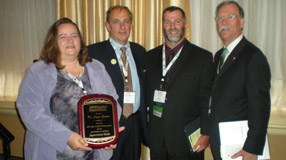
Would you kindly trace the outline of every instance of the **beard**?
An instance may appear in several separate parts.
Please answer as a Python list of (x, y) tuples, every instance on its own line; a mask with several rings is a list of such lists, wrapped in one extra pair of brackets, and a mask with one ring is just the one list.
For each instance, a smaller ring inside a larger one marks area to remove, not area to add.
[[(181, 29), (175, 29), (177, 28), (173, 29), (166, 30), (165, 28), (163, 29), (164, 33), (164, 35), (167, 39), (168, 41), (172, 43), (176, 43), (180, 41), (184, 36), (185, 32), (185, 28), (183, 27), (179, 28)], [(168, 34), (173, 31), (177, 31), (179, 33), (176, 35), (174, 35)]]

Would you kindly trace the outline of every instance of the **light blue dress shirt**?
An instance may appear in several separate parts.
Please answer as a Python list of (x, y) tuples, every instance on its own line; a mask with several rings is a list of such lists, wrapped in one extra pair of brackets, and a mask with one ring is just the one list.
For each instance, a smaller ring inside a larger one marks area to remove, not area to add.
[[(139, 79), (138, 77), (136, 65), (133, 57), (132, 52), (130, 46), (128, 49), (129, 43), (129, 42), (125, 45), (121, 45), (111, 38), (110, 39), (111, 41), (115, 46), (117, 50), (116, 52), (121, 56), (122, 52), (120, 49), (121, 47), (125, 47), (127, 48), (126, 53), (129, 57), (128, 62), (131, 70), (132, 84), (133, 90), (135, 93), (135, 102), (133, 106), (133, 113), (135, 113), (138, 109), (140, 105), (140, 88)], [(119, 63), (116, 64), (120, 65)], [(122, 67), (120, 66), (119, 66), (120, 68)], [(118, 59), (117, 60), (118, 62)]]

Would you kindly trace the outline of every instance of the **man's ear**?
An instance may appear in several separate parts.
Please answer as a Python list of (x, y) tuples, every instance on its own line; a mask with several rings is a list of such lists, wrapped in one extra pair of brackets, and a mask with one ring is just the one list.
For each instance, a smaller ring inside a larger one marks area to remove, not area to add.
[(243, 29), (245, 21), (244, 17), (243, 19), (242, 17), (240, 20), (240, 28)]
[(107, 29), (109, 33), (110, 31), (110, 26), (108, 22), (105, 22), (106, 29)]

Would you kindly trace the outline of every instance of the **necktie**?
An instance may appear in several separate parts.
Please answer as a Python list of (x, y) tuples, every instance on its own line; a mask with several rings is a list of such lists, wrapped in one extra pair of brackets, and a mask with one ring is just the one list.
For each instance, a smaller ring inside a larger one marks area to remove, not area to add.
[[(133, 91), (132, 84), (132, 80), (131, 76), (130, 65), (128, 65), (127, 69), (128, 75), (129, 76), (125, 77), (122, 70), (123, 69), (121, 66), (121, 72), (123, 77), (124, 83), (124, 92), (131, 92)], [(124, 118), (127, 118), (132, 114), (133, 110), (133, 104), (129, 103), (124, 103), (123, 106), (123, 114)], [(124, 47), (122, 47), (120, 48), (122, 52), (121, 57), (123, 64), (123, 66), (126, 66), (126, 63), (128, 63), (126, 53), (126, 48)]]
[(225, 57), (228, 52), (228, 49), (226, 48), (224, 48), (222, 53), (220, 57), (218, 68), (218, 73), (220, 71), (224, 63)]
[(171, 62), (174, 57), (175, 53), (172, 49), (170, 52), (170, 54), (168, 58), (167, 65)]

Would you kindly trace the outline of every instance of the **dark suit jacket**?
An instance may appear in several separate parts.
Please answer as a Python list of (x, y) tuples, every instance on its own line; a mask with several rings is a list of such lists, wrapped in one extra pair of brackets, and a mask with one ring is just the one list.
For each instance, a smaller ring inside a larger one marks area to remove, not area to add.
[[(88, 46), (88, 52), (89, 56), (98, 60), (104, 64), (106, 69), (109, 74), (116, 89), (117, 93), (119, 97), (118, 101), (122, 108), (123, 104), (124, 86), (120, 68), (120, 67), (118, 63), (118, 60), (116, 64), (112, 64), (111, 62), (112, 58), (117, 60), (116, 55), (115, 52), (110, 43), (108, 39), (105, 41), (94, 44)], [(145, 48), (144, 48), (138, 44), (131, 42), (130, 41), (130, 46), (132, 53), (137, 69), (141, 91), (140, 104), (139, 110), (141, 121), (139, 128), (141, 128), (141, 130), (134, 133), (132, 134), (139, 135), (139, 138), (140, 137), (143, 144), (147, 145), (147, 118), (146, 97), (146, 85), (145, 87), (146, 79), (145, 56), (146, 52)]]
[[(218, 75), (216, 75), (213, 86), (212, 94), (211, 117), (210, 115), (211, 127), (211, 148), (216, 159), (220, 159), (220, 142), (218, 126), (219, 121), (220, 122), (242, 120), (248, 120), (249, 126), (249, 132), (243, 148), (246, 151), (255, 154), (261, 154), (264, 146), (270, 112), (270, 69), (266, 58), (261, 51), (244, 37), (243, 38), (230, 54)], [(214, 63), (216, 67), (218, 66), (219, 58), (222, 52), (222, 49), (216, 53)]]
[(150, 118), (149, 128), (150, 134), (150, 149), (159, 152), (159, 150), (162, 146), (164, 140), (168, 151), (172, 155), (190, 154), (190, 152), (184, 132), (184, 126), (186, 125), (198, 117), (201, 117), (202, 129), (202, 134), (209, 135), (209, 129), (208, 116), (207, 114), (209, 97), (210, 95), (214, 70), (212, 60), (212, 54), (209, 52), (192, 44), (187, 40), (180, 55), (174, 64), (168, 72), (165, 79), (166, 83), (166, 88), (167, 94), (162, 116), (161, 119), (153, 115), (153, 102), (154, 90), (159, 88), (162, 75), (162, 45), (154, 49), (147, 52), (147, 66), (148, 88), (148, 106), (150, 106), (149, 116)]

